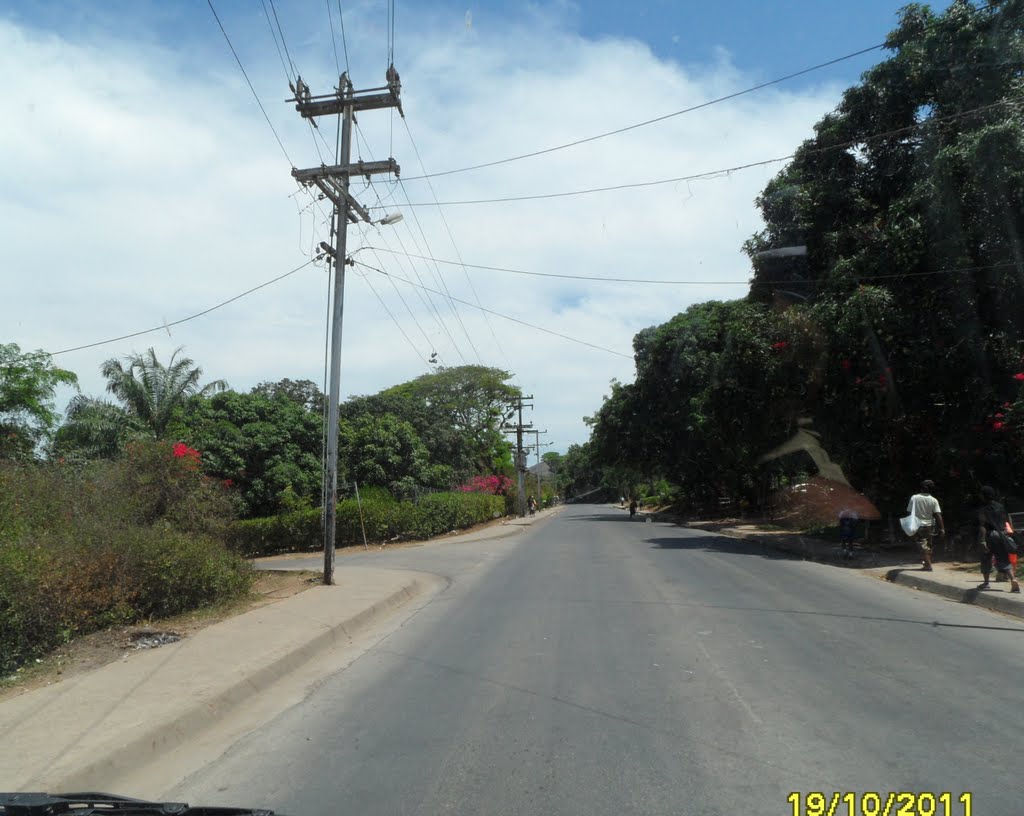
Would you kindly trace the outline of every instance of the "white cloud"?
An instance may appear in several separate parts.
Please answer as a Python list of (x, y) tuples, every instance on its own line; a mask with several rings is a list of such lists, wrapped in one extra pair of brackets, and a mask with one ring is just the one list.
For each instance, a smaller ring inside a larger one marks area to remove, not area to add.
[[(0, 129), (0, 218), (5, 227), (0, 253), (4, 295), (0, 302), (0, 340), (53, 351), (161, 324), (210, 306), (302, 263), (311, 246), (326, 236), (302, 196), (295, 196), (289, 168), (211, 20), (199, 15), (190, 23), (204, 32), (189, 49), (140, 47), (137, 37), (108, 30), (100, 43), (67, 39), (0, 20), (0, 96), (6, 128)], [(752, 84), (720, 53), (712, 65), (695, 68), (660, 59), (635, 40), (585, 40), (570, 28), (576, 12), (569, 5), (556, 15), (534, 8), (519, 22), (477, 14), (470, 29), (462, 16), (422, 10), (420, 19), (405, 22), (397, 56), (409, 125), (428, 170), (434, 172), (537, 149), (647, 119)], [(715, 179), (545, 201), (446, 207), (444, 214), (466, 262), (546, 272), (663, 279), (744, 280), (749, 272), (739, 244), (760, 226), (752, 199), (781, 164)], [(551, 192), (681, 176), (788, 154), (839, 96), (837, 87), (797, 93), (773, 89), (577, 148), (471, 173), (434, 178), (441, 201)], [(282, 377), (322, 379), (326, 275), (312, 267), (212, 314), (170, 330), (57, 358), (80, 375), (83, 391), (101, 392), (100, 361), (153, 345), (163, 357), (180, 344), (208, 373), (241, 388)], [(439, 266), (453, 296), (475, 302), (468, 274), (484, 307), (629, 355), (634, 333), (704, 299), (742, 296), (745, 286), (626, 286), (518, 276)], [(581, 417), (595, 412), (611, 378), (632, 379), (632, 361), (580, 346), (459, 305), (457, 311), (484, 362), (513, 370), (537, 405), (533, 418), (559, 450), (587, 436)], [(425, 366), (383, 311), (357, 266), (346, 292), (343, 394), (368, 393), (423, 373)], [(284, 76), (262, 19), (224, 19), (290, 155), (300, 167), (320, 163), (308, 131), (283, 99)], [(374, 188), (405, 220), (367, 235), (366, 242), (454, 259), (457, 253), (434, 207), (416, 208), (425, 241), (401, 190), (378, 180)], [(386, 278), (366, 273), (423, 357), (436, 350), (446, 365), (462, 361), (421, 294), (397, 284), (430, 341), (426, 342)], [(381, 111), (360, 116), (363, 158), (385, 158), (390, 144), (406, 178), (422, 174), (400, 119)], [(317, 93), (337, 79), (325, 21), (292, 19), (290, 42), (312, 44), (291, 55)], [(382, 53), (352, 53), (357, 84), (379, 84), (383, 74)], [(419, 272), (427, 286), (438, 288), (433, 267), (379, 253), (388, 270), (405, 277)], [(464, 357), (478, 359), (450, 309), (432, 296)], [(365, 8), (346, 18), (352, 46), (364, 24), (372, 33)], [(415, 203), (431, 201), (428, 185), (411, 179), (404, 186)], [(370, 252), (356, 257), (377, 266)]]

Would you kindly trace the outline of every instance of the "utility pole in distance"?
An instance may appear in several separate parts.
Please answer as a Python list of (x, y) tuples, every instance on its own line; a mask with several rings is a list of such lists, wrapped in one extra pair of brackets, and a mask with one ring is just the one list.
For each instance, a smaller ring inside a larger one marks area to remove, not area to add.
[(513, 426), (503, 426), (502, 430), (509, 432), (515, 431), (517, 438), (514, 460), (517, 473), (517, 513), (519, 517), (526, 517), (525, 492), (526, 453), (523, 444), (523, 431), (532, 428), (532, 424), (523, 425), (522, 412), (524, 407), (533, 408), (532, 403), (527, 405), (524, 401), (533, 399), (533, 395), (516, 397), (512, 405), (512, 410), (518, 414), (517, 424)]
[(331, 333), (330, 376), (328, 412), (326, 492), (323, 585), (333, 585), (337, 504), (338, 444), (341, 351), (345, 272), (349, 260), (346, 254), (347, 226), (360, 220), (371, 223), (369, 213), (349, 193), (351, 177), (388, 173), (399, 174), (399, 167), (392, 157), (385, 161), (351, 163), (352, 128), (356, 111), (397, 107), (404, 118), (400, 100), (400, 82), (398, 73), (392, 64), (386, 72), (387, 86), (356, 92), (347, 74), (343, 73), (333, 94), (312, 96), (309, 87), (299, 77), (292, 89), (295, 96), (290, 100), (303, 118), (314, 120), (318, 116), (337, 115), (341, 117), (341, 138), (339, 164), (302, 170), (292, 169), (293, 178), (306, 186), (315, 185), (334, 205), (332, 226), (336, 246), (320, 245), (333, 260), (334, 273)]
[(541, 463), (540, 442), (538, 437), (542, 434), (548, 434), (547, 430), (541, 431), (537, 430), (532, 431), (535, 437), (535, 440), (537, 467), (537, 502), (542, 504), (542, 494)]

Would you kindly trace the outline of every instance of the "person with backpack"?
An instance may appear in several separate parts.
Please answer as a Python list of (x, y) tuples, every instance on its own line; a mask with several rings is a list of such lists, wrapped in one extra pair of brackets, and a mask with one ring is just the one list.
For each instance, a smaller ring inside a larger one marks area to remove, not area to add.
[(1009, 534), (1010, 526), (1009, 518), (1003, 505), (995, 499), (996, 493), (992, 487), (986, 485), (981, 491), (983, 504), (978, 513), (978, 541), (981, 552), (980, 564), (983, 577), (983, 582), (978, 589), (986, 589), (990, 588), (989, 577), (993, 566), (998, 574), (1007, 576), (1011, 584), (1011, 593), (1020, 593), (1020, 587), (1015, 575), (1015, 569), (1010, 557), (1012, 553), (1016, 553), (1016, 543)]

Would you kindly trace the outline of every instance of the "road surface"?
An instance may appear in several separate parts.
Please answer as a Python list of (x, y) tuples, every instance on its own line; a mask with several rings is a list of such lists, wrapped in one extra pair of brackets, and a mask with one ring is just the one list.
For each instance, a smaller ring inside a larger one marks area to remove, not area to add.
[(625, 512), (601, 506), (573, 506), (513, 538), (471, 545), (451, 543), (380, 553), (397, 567), (445, 571), (453, 583), (344, 671), (329, 677), (306, 702), (283, 713), (201, 772), (181, 782), (171, 795), (194, 803), (259, 805), (292, 814), (654, 814), (789, 814), (791, 792), (857, 793), (952, 792), (952, 813), (965, 813), (957, 798), (969, 791), (976, 816), (1024, 814), (1024, 802), (1014, 782), (1024, 717), (1017, 689), (1024, 674), (1024, 625), (1012, 619), (892, 585), (856, 572), (763, 553), (742, 542), (663, 524), (629, 520)]

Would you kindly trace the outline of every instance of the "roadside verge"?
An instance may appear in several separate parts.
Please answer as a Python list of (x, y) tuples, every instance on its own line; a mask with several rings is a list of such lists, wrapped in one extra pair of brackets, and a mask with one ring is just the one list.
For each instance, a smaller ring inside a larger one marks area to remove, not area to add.
[(1013, 594), (1009, 592), (1009, 583), (993, 583), (991, 590), (978, 589), (979, 575), (944, 568), (938, 564), (933, 572), (926, 573), (917, 568), (897, 568), (879, 571), (888, 581), (942, 596), (960, 603), (975, 605), (1019, 618), (1024, 618), (1024, 599), (1021, 594)]
[(69, 680), (23, 694), (0, 703), (0, 764), (3, 788), (10, 790), (103, 790), (113, 781), (139, 771), (207, 731), (236, 709), (331, 648), (342, 646), (422, 593), (444, 586), (443, 579), (423, 573), (351, 567), (337, 570), (337, 586), (315, 588), (216, 624), (180, 641), (137, 654)]
[(752, 523), (680, 522), (685, 527), (712, 532), (821, 563), (841, 564), (855, 571), (866, 573), (893, 583), (938, 595), (960, 603), (973, 605), (1024, 619), (1024, 594), (1010, 594), (1008, 585), (993, 582), (989, 590), (979, 589), (981, 578), (980, 573), (956, 568), (944, 563), (936, 563), (934, 571), (924, 572), (918, 560), (906, 560), (883, 567), (865, 567), (845, 563), (837, 558), (838, 544), (787, 531), (762, 529)]

